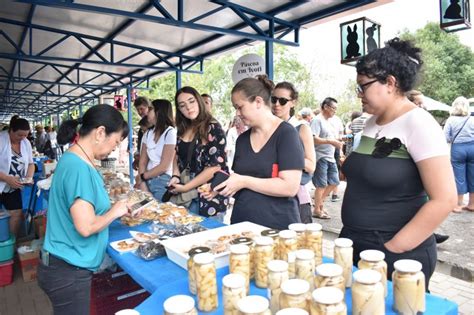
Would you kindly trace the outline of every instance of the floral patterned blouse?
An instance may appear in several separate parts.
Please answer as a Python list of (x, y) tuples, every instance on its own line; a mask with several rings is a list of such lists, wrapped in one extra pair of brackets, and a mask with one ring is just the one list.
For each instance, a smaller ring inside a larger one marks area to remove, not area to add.
[[(202, 143), (201, 139), (197, 139), (191, 159), (190, 168), (190, 172), (196, 176), (207, 167), (220, 166), (222, 170), (228, 172), (228, 168), (226, 162), (226, 155), (225, 151), (226, 143), (226, 138), (225, 133), (221, 126), (217, 121), (209, 125), (208, 138), (208, 142), (205, 144)], [(206, 217), (213, 216), (220, 212), (227, 211), (228, 200), (229, 199), (219, 195), (210, 201), (209, 201), (199, 196), (199, 214)], [(189, 149), (191, 142), (185, 142), (179, 136), (177, 140), (176, 150), (178, 158), (178, 165), (180, 172), (184, 170), (187, 157), (187, 150)]]

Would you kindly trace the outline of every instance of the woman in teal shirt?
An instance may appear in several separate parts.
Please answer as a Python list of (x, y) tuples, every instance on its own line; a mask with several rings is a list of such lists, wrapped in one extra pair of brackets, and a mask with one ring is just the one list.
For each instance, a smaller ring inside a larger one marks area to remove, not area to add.
[(58, 142), (62, 144), (73, 141), (76, 135), (76, 129), (80, 124), (78, 140), (61, 158), (55, 171), (49, 197), (48, 217), (45, 241), (41, 255), (41, 262), (38, 269), (38, 283), (51, 300), (55, 314), (89, 314), (90, 290), (92, 272), (98, 269), (104, 257), (108, 239), (108, 225), (114, 220), (126, 214), (128, 210), (125, 201), (120, 201), (111, 206), (101, 175), (95, 167), (94, 161), (106, 158), (120, 143), (128, 132), (128, 127), (119, 112), (110, 105), (97, 105), (90, 108), (84, 115), (82, 119), (66, 121), (62, 124), (58, 132)]

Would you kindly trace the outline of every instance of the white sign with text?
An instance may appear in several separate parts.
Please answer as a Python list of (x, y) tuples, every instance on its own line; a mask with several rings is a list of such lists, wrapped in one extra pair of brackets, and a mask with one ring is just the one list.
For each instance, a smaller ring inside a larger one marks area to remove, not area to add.
[(256, 54), (248, 54), (239, 58), (233, 66), (232, 77), (233, 82), (236, 83), (245, 78), (250, 77), (255, 77), (256, 75), (265, 74), (265, 62), (263, 58)]

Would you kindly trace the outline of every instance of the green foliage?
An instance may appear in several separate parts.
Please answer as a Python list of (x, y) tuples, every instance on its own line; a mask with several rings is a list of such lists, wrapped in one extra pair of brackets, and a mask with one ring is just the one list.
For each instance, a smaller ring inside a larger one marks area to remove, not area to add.
[(422, 54), (424, 63), (419, 90), (426, 95), (432, 98), (450, 105), (457, 96), (474, 97), (474, 54), (470, 48), (462, 44), (456, 34), (443, 32), (437, 23), (428, 23), (424, 28), (420, 29), (413, 33), (405, 31), (401, 34), (401, 38), (412, 40), (416, 45), (422, 49)]

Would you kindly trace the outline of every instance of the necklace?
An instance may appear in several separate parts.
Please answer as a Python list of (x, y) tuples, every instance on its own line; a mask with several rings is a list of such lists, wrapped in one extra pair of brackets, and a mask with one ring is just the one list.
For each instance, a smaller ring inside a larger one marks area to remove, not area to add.
[(93, 162), (90, 158), (89, 156), (78, 142), (76, 142), (77, 145), (86, 156), (87, 158), (94, 168), (95, 168), (95, 164)]

